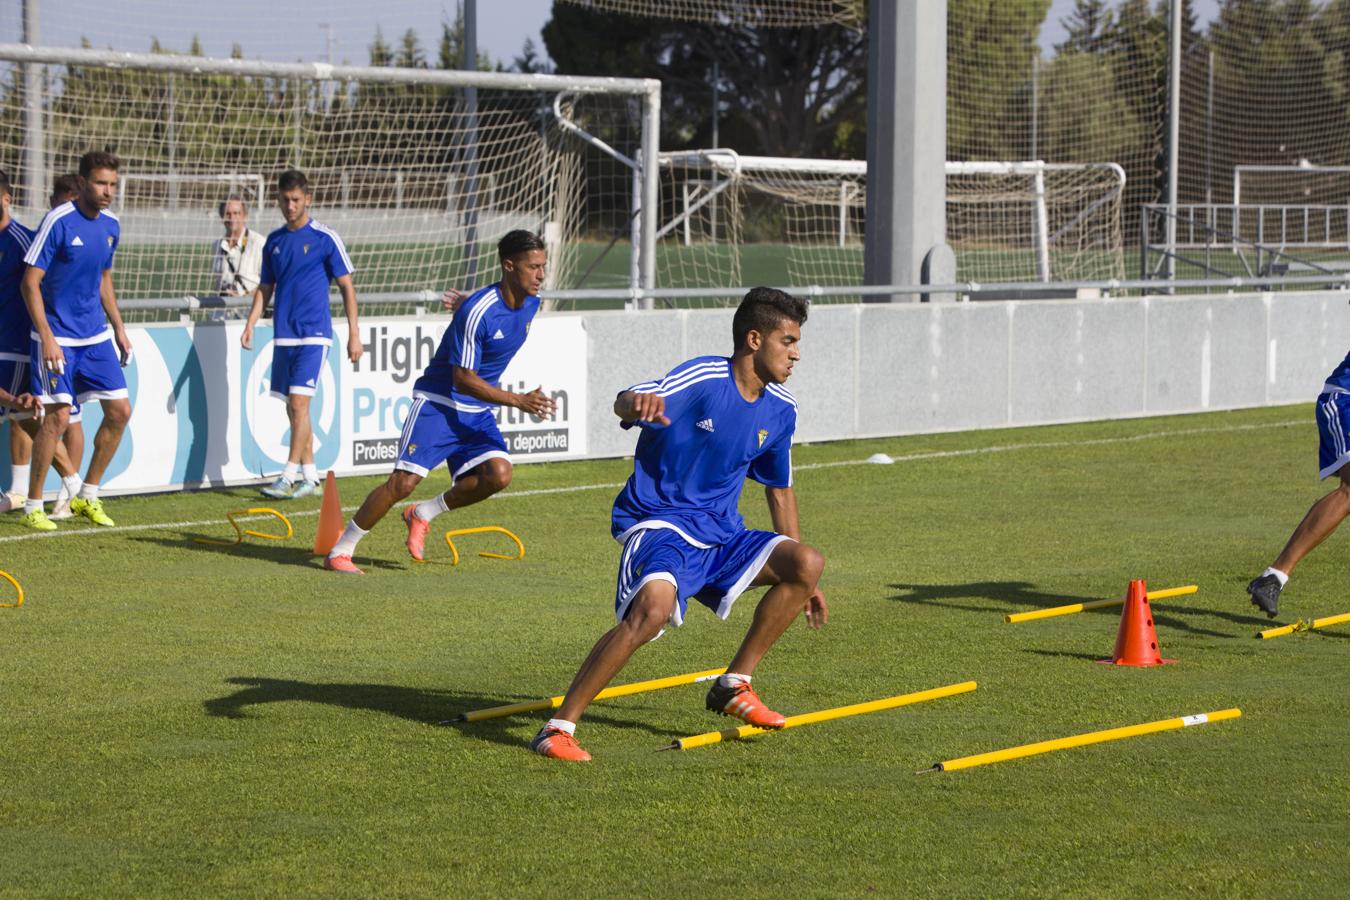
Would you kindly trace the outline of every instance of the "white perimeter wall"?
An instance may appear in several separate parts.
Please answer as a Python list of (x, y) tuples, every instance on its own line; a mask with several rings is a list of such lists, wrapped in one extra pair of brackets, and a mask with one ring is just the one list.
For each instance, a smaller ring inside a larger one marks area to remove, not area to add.
[[(1326, 376), (1350, 349), (1350, 293), (1323, 292), (1111, 299), (832, 306), (815, 307), (803, 332), (802, 359), (788, 385), (800, 403), (798, 442), (1183, 413), (1313, 401)], [(633, 437), (609, 425), (614, 388), (659, 374), (690, 355), (731, 352), (731, 310), (586, 314), (589, 347), (590, 455), (630, 453)]]

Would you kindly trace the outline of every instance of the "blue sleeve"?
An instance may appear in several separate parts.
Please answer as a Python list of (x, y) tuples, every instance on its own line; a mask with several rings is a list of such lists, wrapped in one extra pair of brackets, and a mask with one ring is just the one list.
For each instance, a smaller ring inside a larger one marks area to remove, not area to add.
[(262, 260), (259, 283), (264, 284), (275, 285), (276, 281), (272, 265), (272, 255), (270, 251), (272, 244), (270, 236), (264, 243), (262, 254)]
[(451, 341), (449, 361), (452, 365), (475, 371), (481, 367), (483, 351), (488, 333), (487, 318), (484, 314), (474, 315), (474, 310), (482, 310), (483, 303), (479, 303), (472, 309), (459, 308), (451, 323)]
[(106, 264), (104, 270), (112, 270), (116, 251), (120, 241), (120, 225), (114, 221), (111, 231), (111, 240)]
[[(696, 409), (707, 381), (699, 378), (697, 370), (704, 361), (697, 360), (680, 364), (658, 380), (641, 382), (624, 389), (637, 393), (658, 393), (665, 399), (665, 416), (673, 422), (690, 414), (690, 409)], [(666, 427), (657, 423), (632, 421), (620, 423), (623, 428), (639, 427), (660, 429)]]
[[(58, 220), (51, 223), (51, 227), (45, 230), (45, 234), (40, 241), (35, 239), (23, 261), (30, 266), (44, 270), (49, 270), (57, 249), (61, 245), (62, 224)], [(39, 229), (39, 234), (43, 235), (43, 229)]]
[(325, 266), (331, 280), (342, 276), (351, 274), (354, 270), (346, 253), (345, 248), (340, 238), (335, 234), (329, 233), (329, 249), (325, 257)]

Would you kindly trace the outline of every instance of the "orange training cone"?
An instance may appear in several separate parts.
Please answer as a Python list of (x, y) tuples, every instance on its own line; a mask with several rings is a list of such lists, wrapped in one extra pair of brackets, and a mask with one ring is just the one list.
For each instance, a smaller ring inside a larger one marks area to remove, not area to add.
[(1121, 618), (1112, 659), (1100, 661), (1123, 666), (1145, 667), (1173, 663), (1178, 660), (1161, 658), (1150, 606), (1146, 594), (1147, 590), (1144, 580), (1131, 580)]
[(333, 471), (329, 470), (326, 475), (319, 518), (313, 550), (316, 555), (326, 556), (332, 549), (340, 538), (345, 526), (342, 514), (336, 479)]

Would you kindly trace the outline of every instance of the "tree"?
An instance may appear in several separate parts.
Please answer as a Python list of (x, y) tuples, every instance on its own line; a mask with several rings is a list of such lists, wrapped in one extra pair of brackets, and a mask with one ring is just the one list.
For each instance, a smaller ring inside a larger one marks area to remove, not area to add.
[(1068, 18), (1060, 20), (1067, 33), (1066, 40), (1056, 45), (1055, 49), (1057, 54), (1077, 52), (1082, 53), (1095, 53), (1101, 50), (1112, 24), (1112, 14), (1105, 0), (1075, 0), (1075, 8)]
[(393, 56), (392, 52), (384, 39), (381, 28), (377, 26), (373, 42), (369, 47), (369, 66), (388, 66), (392, 64)]
[(841, 112), (857, 110), (847, 101), (862, 90), (865, 68), (866, 35), (840, 26), (753, 29), (739, 26), (711, 26), (597, 11), (555, 1), (550, 21), (543, 28), (544, 43), (559, 72), (570, 74), (659, 78), (662, 83), (662, 147), (706, 146), (711, 138), (712, 64), (717, 61), (728, 104), (721, 129), (724, 143), (750, 153), (786, 156), (817, 156), (837, 152), (835, 137)]
[(410, 27), (401, 38), (399, 49), (394, 58), (394, 65), (401, 68), (426, 68), (427, 64), (425, 54), (420, 44), (416, 32)]
[(528, 74), (545, 74), (550, 73), (552, 69), (547, 60), (540, 57), (536, 46), (532, 38), (527, 37), (522, 47), (521, 54), (513, 60), (512, 69), (517, 72)]

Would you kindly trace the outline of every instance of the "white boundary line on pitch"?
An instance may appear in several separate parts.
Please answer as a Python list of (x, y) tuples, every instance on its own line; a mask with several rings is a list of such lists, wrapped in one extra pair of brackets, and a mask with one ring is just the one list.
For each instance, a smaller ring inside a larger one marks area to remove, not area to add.
[[(1055, 449), (1116, 444), (1175, 437), (1260, 430), (1306, 424), (1303, 419), (1277, 422), (1208, 428), (1183, 429), (1077, 441), (1053, 441), (991, 446), (959, 450), (921, 452), (892, 457), (892, 463), (909, 462), (1025, 450)], [(74, 536), (93, 536), (149, 530), (177, 530), (221, 524), (221, 518), (206, 520), (67, 530), (0, 537), (0, 543)], [(623, 483), (595, 484), (515, 491), (496, 495), (489, 499), (500, 499), (621, 488)], [(866, 460), (848, 460), (794, 466), (794, 472), (849, 466), (877, 465)], [(285, 513), (288, 518), (317, 516), (319, 509)], [(268, 515), (237, 517), (236, 521), (266, 521)], [(343, 507), (343, 513), (354, 511), (360, 507)]]

